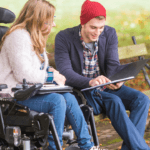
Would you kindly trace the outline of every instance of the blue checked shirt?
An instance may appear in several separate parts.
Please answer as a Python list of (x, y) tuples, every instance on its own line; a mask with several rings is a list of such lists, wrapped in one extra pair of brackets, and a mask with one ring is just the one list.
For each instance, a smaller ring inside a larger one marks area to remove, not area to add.
[(94, 42), (94, 53), (92, 53), (90, 49), (86, 46), (84, 41), (83, 40), (81, 36), (81, 32), (79, 31), (80, 40), (81, 40), (83, 47), (83, 73), (82, 71), (83, 76), (91, 78), (94, 78), (100, 75), (100, 69), (98, 63), (98, 54), (97, 56), (98, 50), (98, 41)]
[[(91, 52), (91, 51), (86, 45), (81, 36), (81, 32), (79, 29), (79, 36), (83, 46), (83, 71), (82, 73), (84, 77), (95, 78), (99, 76), (100, 74), (100, 69), (98, 63), (98, 39), (95, 43), (94, 41), (94, 53)], [(101, 91), (105, 90), (107, 88), (105, 86), (97, 88), (98, 89)]]

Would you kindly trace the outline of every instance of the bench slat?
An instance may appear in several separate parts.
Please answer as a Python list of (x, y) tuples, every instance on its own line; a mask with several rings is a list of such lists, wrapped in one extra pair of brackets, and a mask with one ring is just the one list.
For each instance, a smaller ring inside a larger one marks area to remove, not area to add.
[(125, 46), (123, 47), (118, 47), (119, 59), (124, 59), (140, 56), (149, 54), (148, 53), (146, 47), (144, 43), (136, 45)]

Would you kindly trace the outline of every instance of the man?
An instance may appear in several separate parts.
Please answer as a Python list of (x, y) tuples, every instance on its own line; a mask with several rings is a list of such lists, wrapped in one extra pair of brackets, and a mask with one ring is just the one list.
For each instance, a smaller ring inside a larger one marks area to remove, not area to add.
[[(66, 84), (74, 87), (79, 89), (86, 88), (90, 86), (94, 86), (105, 83), (110, 81), (109, 78), (111, 76), (116, 72), (120, 70), (123, 66), (120, 65), (118, 55), (118, 42), (116, 32), (114, 28), (105, 25), (106, 17), (106, 10), (100, 3), (87, 0), (83, 4), (81, 10), (81, 15), (80, 17), (81, 25), (61, 31), (57, 34), (55, 42), (55, 60), (57, 69), (66, 77)], [(150, 149), (143, 138), (145, 129), (146, 121), (148, 113), (149, 105), (149, 98), (141, 92), (131, 88), (127, 87), (121, 82), (114, 85), (112, 84), (102, 88), (84, 92), (88, 104), (94, 108), (94, 113), (98, 114), (104, 111), (110, 119), (114, 127), (123, 140), (122, 150), (146, 150)], [(130, 116), (126, 115), (126, 110), (130, 110)]]

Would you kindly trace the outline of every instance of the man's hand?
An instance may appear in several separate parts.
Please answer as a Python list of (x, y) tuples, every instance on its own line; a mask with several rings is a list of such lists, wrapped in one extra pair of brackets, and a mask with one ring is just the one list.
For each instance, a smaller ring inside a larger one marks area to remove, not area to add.
[[(89, 81), (89, 85), (91, 86), (95, 86), (107, 83), (107, 82), (111, 82), (111, 80), (106, 77), (102, 75), (101, 76), (97, 76), (99, 77), (93, 79)], [(115, 84), (117, 85), (112, 84), (106, 85), (107, 88), (112, 90), (116, 90), (120, 88), (123, 84), (125, 82), (119, 82), (117, 83)]]
[(112, 84), (110, 84), (106, 86), (108, 89), (115, 90), (119, 89), (123, 84), (124, 82), (125, 81), (116, 83), (116, 85)]
[(102, 75), (100, 76), (99, 76), (89, 81), (89, 85), (91, 86), (95, 86), (103, 84), (109, 82), (111, 82), (111, 80), (110, 80), (106, 77)]

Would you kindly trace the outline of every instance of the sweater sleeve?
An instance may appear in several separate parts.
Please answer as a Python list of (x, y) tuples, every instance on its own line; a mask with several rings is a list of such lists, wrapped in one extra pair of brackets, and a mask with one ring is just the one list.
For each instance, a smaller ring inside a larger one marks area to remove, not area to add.
[(41, 63), (37, 56), (33, 50), (32, 44), (31, 41), (30, 36), (26, 30), (22, 29), (18, 29), (14, 31), (6, 38), (6, 49), (9, 63), (13, 74), (15, 79), (19, 82), (22, 82), (24, 78), (25, 78), (27, 82), (38, 83), (44, 83), (46, 75), (46, 67), (42, 70), (40, 70), (40, 67)]

